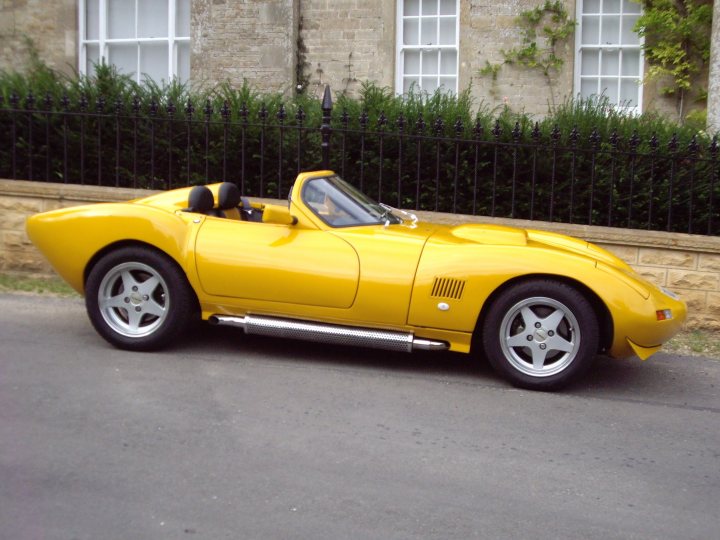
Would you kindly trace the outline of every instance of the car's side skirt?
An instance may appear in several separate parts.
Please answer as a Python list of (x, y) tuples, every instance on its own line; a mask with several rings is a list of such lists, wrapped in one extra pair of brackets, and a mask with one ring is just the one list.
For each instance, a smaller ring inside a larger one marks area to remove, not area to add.
[(369, 328), (361, 328), (263, 316), (251, 315), (240, 316), (213, 315), (208, 319), (211, 324), (234, 326), (244, 329), (245, 333), (326, 343), (357, 346), (404, 352), (410, 352), (417, 349), (426, 350), (446, 350), (451, 346), (445, 341), (417, 338), (411, 333)]

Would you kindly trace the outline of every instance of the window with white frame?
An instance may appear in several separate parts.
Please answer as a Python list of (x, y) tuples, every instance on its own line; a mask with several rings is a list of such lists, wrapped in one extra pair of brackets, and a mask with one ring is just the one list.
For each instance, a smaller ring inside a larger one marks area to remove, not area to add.
[(148, 77), (158, 83), (176, 78), (182, 81), (188, 81), (190, 72), (190, 0), (80, 0), (79, 13), (80, 40), (79, 65), (80, 72), (91, 74), (95, 65), (103, 62), (116, 66), (121, 73), (131, 75), (138, 83)]
[(459, 0), (398, 0), (396, 92), (407, 93), (412, 88), (432, 93), (438, 89), (457, 94), (458, 86)]
[(642, 104), (642, 85), (643, 61), (640, 37), (633, 29), (641, 12), (641, 5), (631, 0), (580, 0), (577, 5), (577, 18), (580, 24), (576, 36), (577, 54), (575, 72), (575, 92), (584, 98), (605, 95), (612, 104), (630, 111), (640, 112)]

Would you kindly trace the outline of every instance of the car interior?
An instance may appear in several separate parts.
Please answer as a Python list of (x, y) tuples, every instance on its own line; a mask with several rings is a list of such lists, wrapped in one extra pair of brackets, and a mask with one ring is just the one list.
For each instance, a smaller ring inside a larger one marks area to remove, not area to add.
[(188, 207), (183, 211), (203, 214), (216, 217), (246, 221), (263, 222), (263, 207), (252, 206), (249, 199), (241, 196), (240, 190), (234, 183), (225, 182), (219, 185), (217, 206), (212, 192), (208, 187), (200, 185), (192, 187), (188, 199)]

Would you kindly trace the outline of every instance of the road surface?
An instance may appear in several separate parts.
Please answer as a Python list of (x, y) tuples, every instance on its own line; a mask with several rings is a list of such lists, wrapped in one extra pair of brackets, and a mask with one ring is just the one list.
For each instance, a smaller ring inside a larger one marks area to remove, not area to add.
[(515, 390), (497, 377), (484, 363), (455, 353), (398, 354), (244, 336), (240, 330), (200, 326), (171, 350), (155, 353), (128, 353), (111, 348), (90, 328), (81, 299), (0, 294), (0, 539), (378, 539), (565, 538), (708, 539), (720, 537), (720, 360), (658, 354), (648, 361), (599, 359), (586, 380), (559, 394)]

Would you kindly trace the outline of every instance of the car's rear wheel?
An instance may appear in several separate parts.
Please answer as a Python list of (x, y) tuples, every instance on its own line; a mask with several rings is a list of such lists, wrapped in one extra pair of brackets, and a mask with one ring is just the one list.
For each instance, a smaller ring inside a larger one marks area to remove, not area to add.
[(167, 256), (148, 248), (132, 246), (118, 249), (104, 256), (91, 270), (86, 285), (86, 307), (90, 320), (99, 334), (116, 347), (131, 350), (154, 350), (167, 345), (181, 334), (196, 312), (194, 295), (181, 269)]
[(559, 389), (579, 377), (589, 368), (598, 350), (599, 328), (597, 318), (591, 304), (581, 292), (565, 283), (548, 280), (533, 280), (514, 285), (504, 291), (493, 301), (482, 327), (482, 338), (485, 352), (490, 363), (498, 372), (515, 385), (524, 388), (546, 390)]

